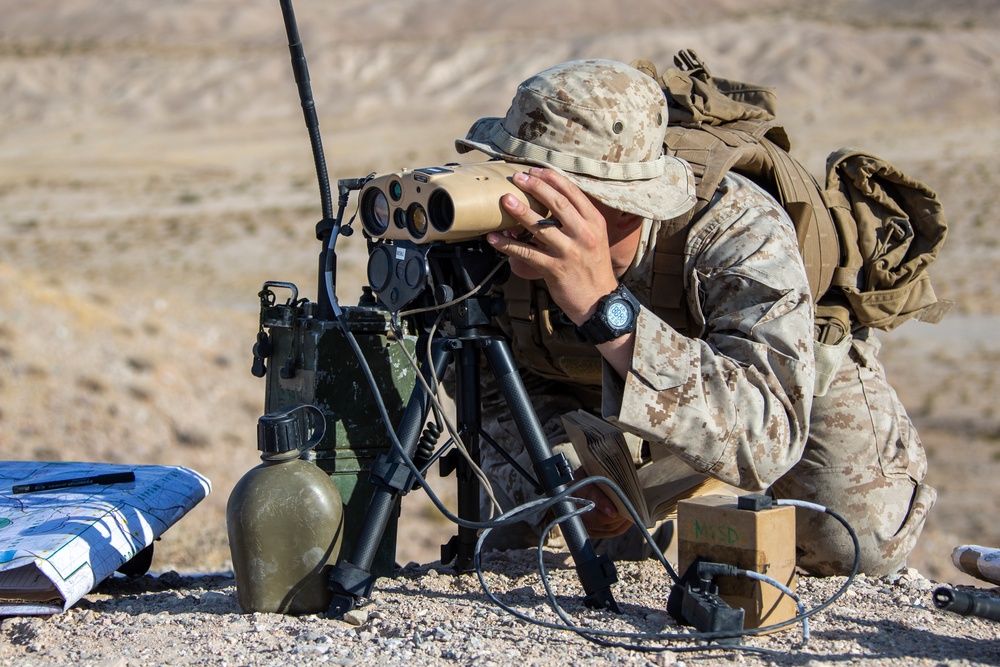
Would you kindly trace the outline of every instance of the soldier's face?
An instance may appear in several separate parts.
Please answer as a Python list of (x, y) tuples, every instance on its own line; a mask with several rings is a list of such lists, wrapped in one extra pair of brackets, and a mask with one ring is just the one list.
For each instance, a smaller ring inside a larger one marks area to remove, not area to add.
[(626, 213), (613, 209), (594, 199), (590, 198), (595, 207), (604, 218), (607, 224), (608, 241), (612, 263), (616, 276), (622, 275), (632, 261), (636, 252), (638, 233), (643, 221), (642, 217), (636, 214)]

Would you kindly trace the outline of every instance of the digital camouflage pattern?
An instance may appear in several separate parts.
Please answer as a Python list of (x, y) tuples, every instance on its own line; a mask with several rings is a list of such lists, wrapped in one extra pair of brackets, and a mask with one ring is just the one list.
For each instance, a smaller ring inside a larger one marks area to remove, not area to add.
[(671, 219), (689, 210), (695, 203), (694, 177), (683, 161), (663, 154), (662, 147), (667, 128), (668, 113), (664, 93), (653, 79), (628, 65), (616, 61), (595, 59), (573, 61), (554, 66), (521, 83), (504, 118), (490, 117), (477, 120), (464, 139), (455, 141), (458, 152), (477, 150), (496, 158), (557, 169), (584, 191), (614, 209), (653, 219)]
[[(501, 317), (500, 326), (516, 337), (511, 346), (526, 369), (521, 373), (551, 444), (565, 443), (560, 415), (576, 408), (587, 408), (647, 440), (653, 466), (660, 452), (671, 451), (694, 469), (753, 493), (768, 489), (775, 495), (820, 503), (843, 515), (858, 533), (862, 546), (862, 571), (879, 575), (899, 569), (912, 549), (936, 494), (922, 482), (927, 462), (918, 437), (876, 357), (878, 346), (870, 330), (859, 331), (826, 396), (814, 400), (813, 305), (791, 222), (777, 203), (747, 179), (731, 174), (726, 177), (716, 199), (687, 236), (683, 286), (697, 330), (694, 337), (682, 336), (645, 307), (640, 314), (630, 372), (624, 381), (605, 365), (602, 387), (543, 377), (531, 372), (530, 359), (517, 352), (526, 345), (541, 345), (554, 335), (565, 357), (565, 332), (536, 330), (530, 341)], [(854, 549), (844, 529), (828, 517), (797, 509), (799, 565), (819, 574), (845, 573), (850, 567)], [(506, 409), (487, 381), (484, 391), (484, 429), (530, 470), (530, 463)], [(483, 449), (483, 468), (494, 482), (505, 509), (537, 497), (533, 488), (488, 447)], [(622, 280), (645, 306), (651, 303), (652, 267), (657, 224), (648, 222), (638, 256)], [(494, 546), (529, 546), (537, 541), (537, 532), (513, 528), (492, 537)], [(581, 358), (593, 358), (596, 350), (580, 342)], [(601, 544), (612, 556), (620, 557), (608, 539)]]
[[(857, 534), (862, 548), (860, 571), (877, 575), (892, 573), (903, 567), (919, 536), (936, 498), (936, 490), (922, 482), (927, 470), (927, 459), (918, 435), (891, 385), (877, 356), (880, 344), (871, 328), (855, 331), (848, 357), (841, 364), (826, 395), (814, 399), (809, 437), (802, 459), (770, 488), (775, 497), (800, 499), (825, 505), (847, 519)], [(831, 516), (797, 509), (798, 564), (817, 574), (842, 574), (850, 571), (855, 549), (846, 531)]]
[(808, 432), (814, 382), (812, 301), (793, 228), (781, 208), (748, 180), (732, 174), (723, 181), (717, 200), (688, 233), (683, 270), (695, 337), (682, 336), (646, 309), (640, 315), (630, 373), (623, 390), (609, 386), (605, 392), (604, 417), (652, 443), (664, 443), (691, 467), (737, 487), (757, 491), (765, 489), (800, 460)]

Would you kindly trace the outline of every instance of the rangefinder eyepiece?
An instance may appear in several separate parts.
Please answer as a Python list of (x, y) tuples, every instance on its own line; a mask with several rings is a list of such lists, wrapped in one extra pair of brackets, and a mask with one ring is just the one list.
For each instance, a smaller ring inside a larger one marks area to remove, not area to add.
[(526, 166), (495, 160), (487, 162), (405, 170), (375, 177), (364, 186), (360, 198), (360, 217), (365, 230), (371, 237), (425, 243), (436, 241), (457, 242), (475, 238), (490, 232), (516, 227), (519, 223), (504, 211), (499, 201), (506, 194), (512, 194), (544, 218), (548, 213), (547, 209), (514, 185), (512, 179), (516, 173), (524, 171)]

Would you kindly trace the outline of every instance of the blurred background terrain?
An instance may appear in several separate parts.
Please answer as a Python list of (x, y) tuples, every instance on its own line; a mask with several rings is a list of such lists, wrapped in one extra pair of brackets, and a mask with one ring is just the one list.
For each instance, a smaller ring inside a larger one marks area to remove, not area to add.
[[(152, 4), (129, 0), (0, 0), (0, 439), (0, 458), (173, 464), (192, 467), (213, 480), (213, 494), (166, 534), (157, 547), (153, 570), (212, 571), (230, 568), (223, 510), (233, 483), (257, 461), (255, 424), (263, 409), (264, 384), (248, 372), (258, 323), (258, 293), (264, 280), (294, 281), (305, 297), (315, 298), (319, 198), (308, 140), (292, 76), (280, 10), (275, 0), (177, 0)], [(692, 47), (717, 75), (774, 86), (795, 154), (820, 178), (826, 154), (846, 144), (869, 149), (938, 190), (952, 225), (947, 245), (932, 272), (938, 295), (957, 304), (940, 325), (912, 323), (885, 337), (883, 359), (926, 444), (939, 501), (911, 564), (940, 582), (969, 583), (949, 562), (953, 547), (969, 543), (1000, 547), (995, 479), (1000, 471), (1000, 338), (1000, 227), (994, 218), (1000, 197), (1000, 1), (846, 0), (807, 4), (788, 0), (703, 0), (699, 2), (556, 0), (378, 2), (299, 0), (294, 3), (309, 65), (332, 180), (456, 160), (452, 142), (482, 115), (503, 115), (517, 82), (552, 64), (577, 57), (648, 58), (665, 68), (679, 49)], [(450, 529), (419, 493), (405, 498), (397, 560), (432, 561)], [(340, 302), (356, 303), (368, 258), (358, 233), (338, 245)]]

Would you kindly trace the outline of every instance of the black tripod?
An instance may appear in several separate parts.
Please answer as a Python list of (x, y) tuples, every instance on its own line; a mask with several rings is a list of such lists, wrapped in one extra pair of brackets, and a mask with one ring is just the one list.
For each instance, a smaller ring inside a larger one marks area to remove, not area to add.
[[(520, 434), (543, 492), (551, 497), (563, 491), (572, 478), (566, 458), (552, 452), (518, 372), (507, 339), (488, 330), (498, 302), (488, 295), (488, 284), (475, 295), (451, 305), (447, 312), (456, 334), (431, 341), (430, 361), (420, 370), (429, 387), (435, 385), (450, 364), (455, 366), (458, 432), (477, 466), (482, 434), (480, 404), (481, 361), (484, 357)], [(376, 581), (370, 571), (383, 533), (398, 507), (399, 498), (413, 486), (412, 473), (394, 449), (373, 464), (370, 479), (374, 487), (365, 521), (349, 557), (339, 562), (330, 575), (330, 587), (334, 594), (328, 616), (339, 617), (356, 606), (359, 599), (369, 597)], [(466, 244), (440, 244), (424, 250), (437, 287), (438, 302), (448, 301), (454, 287), (465, 293), (481, 283), (485, 268), (495, 265), (496, 254), (479, 241)], [(566, 518), (560, 525), (586, 594), (585, 603), (588, 607), (619, 610), (609, 587), (618, 580), (614, 563), (606, 556), (597, 556), (579, 515)], [(430, 398), (423, 384), (418, 384), (410, 397), (396, 433), (405, 455), (413, 459), (430, 407)], [(471, 522), (480, 522), (480, 484), (467, 460), (458, 458), (458, 517)], [(454, 560), (459, 571), (471, 570), (478, 530), (459, 525), (458, 533), (442, 550), (442, 563)], [(565, 517), (577, 508), (570, 500), (563, 500), (553, 507), (557, 516)], [(427, 336), (425, 332), (417, 342), (426, 351)], [(386, 271), (392, 275), (406, 272)]]

